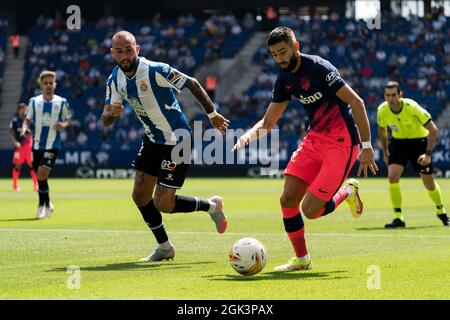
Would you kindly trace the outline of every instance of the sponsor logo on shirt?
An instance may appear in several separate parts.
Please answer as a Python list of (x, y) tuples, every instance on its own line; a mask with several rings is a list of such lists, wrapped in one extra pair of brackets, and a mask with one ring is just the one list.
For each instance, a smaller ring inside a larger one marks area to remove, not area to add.
[(334, 83), (340, 79), (339, 75), (335, 72), (331, 72), (329, 73), (328, 73), (326, 77), (326, 81), (328, 82), (328, 86), (331, 87)]
[(46, 112), (44, 113), (43, 114), (41, 120), (41, 126), (46, 127), (50, 127), (51, 125), (51, 114), (47, 112)]
[(169, 73), (166, 78), (166, 80), (176, 88), (181, 90), (183, 86), (186, 81), (186, 78), (184, 76), (175, 70), (173, 68)]
[(137, 98), (129, 98), (128, 101), (135, 111), (138, 116), (147, 116), (147, 114), (144, 108)]
[(316, 92), (315, 94), (305, 97), (302, 95), (300, 95), (299, 101), (303, 104), (305, 105), (313, 103), (321, 99), (323, 96), (321, 92)]

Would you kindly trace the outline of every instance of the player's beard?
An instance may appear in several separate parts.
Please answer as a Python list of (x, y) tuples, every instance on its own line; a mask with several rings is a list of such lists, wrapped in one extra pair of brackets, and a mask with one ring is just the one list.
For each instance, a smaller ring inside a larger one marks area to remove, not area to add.
[(130, 62), (129, 66), (127, 67), (123, 67), (119, 62), (119, 65), (120, 69), (124, 72), (132, 72), (135, 68), (137, 63), (137, 59), (135, 56)]
[(290, 71), (294, 70), (297, 64), (298, 59), (297, 58), (294, 53), (290, 59), (289, 58), (288, 66), (286, 67), (281, 67), (281, 64), (280, 66), (283, 71), (292, 72)]

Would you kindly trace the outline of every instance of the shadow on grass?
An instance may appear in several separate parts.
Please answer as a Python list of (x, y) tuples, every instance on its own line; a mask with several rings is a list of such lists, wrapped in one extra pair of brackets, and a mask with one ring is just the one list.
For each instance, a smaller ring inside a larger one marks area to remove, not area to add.
[(342, 275), (348, 272), (346, 271), (341, 271), (337, 270), (339, 271), (323, 272), (300, 271), (296, 272), (265, 272), (258, 274), (254, 276), (230, 275), (217, 275), (205, 276), (204, 278), (214, 281), (244, 281), (275, 280), (291, 280), (295, 279), (300, 280), (317, 280), (346, 279), (349, 277)]
[(355, 228), (355, 230), (362, 231), (370, 231), (385, 230), (389, 231), (394, 230), (410, 230), (427, 229), (440, 227), (437, 225), (430, 225), (428, 226), (422, 226), (408, 227), (408, 226), (404, 228), (393, 228), (375, 227), (369, 227)]
[(34, 218), (26, 218), (22, 219), (0, 219), (0, 222), (12, 222), (29, 221), (38, 221), (38, 219)]
[[(211, 264), (217, 263), (210, 261), (203, 262), (182, 263), (170, 262), (130, 262), (111, 264), (96, 266), (92, 266), (84, 267), (80, 266), (80, 271), (120, 271), (137, 270), (166, 269), (186, 269), (196, 265)], [(60, 267), (47, 270), (47, 272), (65, 272), (69, 269), (66, 267)]]

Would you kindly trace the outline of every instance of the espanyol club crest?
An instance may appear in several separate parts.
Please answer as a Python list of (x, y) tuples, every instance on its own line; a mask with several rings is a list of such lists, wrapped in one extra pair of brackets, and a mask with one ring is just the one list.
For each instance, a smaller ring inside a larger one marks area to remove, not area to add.
[(308, 91), (311, 85), (310, 80), (310, 78), (306, 76), (304, 76), (300, 78), (300, 84), (301, 88), (305, 91)]
[(144, 80), (142, 80), (140, 84), (140, 89), (143, 93), (144, 92), (148, 91), (148, 87)]

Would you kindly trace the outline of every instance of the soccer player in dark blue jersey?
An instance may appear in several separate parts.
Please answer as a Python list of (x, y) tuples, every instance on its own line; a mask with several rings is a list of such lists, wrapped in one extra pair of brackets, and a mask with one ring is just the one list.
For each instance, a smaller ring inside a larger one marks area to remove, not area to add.
[(32, 165), (32, 141), (31, 130), (22, 136), (21, 135), (23, 123), (27, 107), (26, 103), (21, 103), (17, 106), (16, 113), (10, 122), (10, 136), (14, 147), (13, 164), (14, 165), (12, 174), (13, 180), (13, 190), (17, 191), (21, 191), (18, 182), (23, 164), (26, 162), (30, 169), (30, 173), (33, 183), (35, 192), (38, 190), (38, 181)]
[[(366, 177), (369, 169), (374, 175), (378, 169), (374, 160), (369, 123), (363, 101), (340, 76), (338, 70), (328, 61), (318, 56), (300, 53), (300, 46), (292, 30), (286, 27), (278, 27), (270, 33), (267, 44), (274, 59), (281, 69), (274, 85), (272, 101), (263, 119), (239, 139), (233, 150), (241, 149), (252, 140), (257, 139), (263, 134), (271, 130), (281, 116), (292, 96), (299, 100), (307, 112), (310, 122), (308, 133), (293, 155), (284, 173), (285, 179), (284, 189), (280, 201), (285, 229), (296, 255), (285, 264), (274, 269), (280, 271), (291, 271), (309, 269), (313, 266), (306, 247), (304, 223), (301, 212), (309, 219), (316, 219), (331, 213), (346, 199), (349, 204), (352, 215), (358, 217), (363, 213), (363, 205), (358, 192), (359, 184), (356, 179), (349, 179), (345, 185), (343, 184), (359, 155), (360, 163), (358, 174), (363, 173)], [(360, 141), (362, 141), (362, 150), (360, 154)]]

